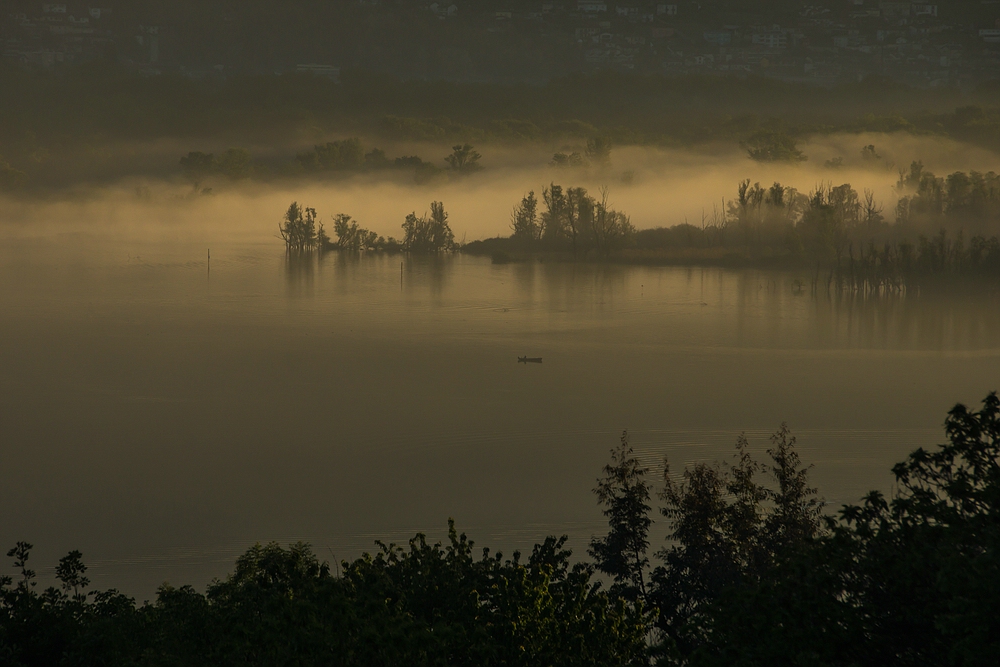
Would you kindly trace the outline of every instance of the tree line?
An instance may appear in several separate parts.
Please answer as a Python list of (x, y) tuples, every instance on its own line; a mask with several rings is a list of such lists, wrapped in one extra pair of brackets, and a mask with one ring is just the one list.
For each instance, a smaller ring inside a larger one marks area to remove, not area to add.
[(382, 149), (374, 148), (366, 152), (359, 138), (354, 137), (342, 140), (315, 145), (312, 151), (298, 154), (294, 160), (307, 172), (330, 171), (353, 172), (395, 169), (412, 169), (418, 182), (428, 180), (447, 171), (456, 175), (468, 175), (479, 171), (483, 168), (479, 161), (482, 155), (469, 143), (453, 145), (451, 153), (443, 158), (446, 168), (439, 167), (432, 162), (427, 162), (416, 156), (402, 156), (391, 160)]
[[(825, 282), (827, 289), (870, 291), (900, 290), (932, 277), (947, 276), (1000, 279), (1000, 239), (994, 233), (1000, 225), (1000, 177), (993, 173), (957, 172), (939, 179), (916, 161), (899, 179), (895, 219), (890, 221), (872, 190), (857, 191), (849, 184), (821, 183), (807, 194), (775, 182), (768, 188), (744, 178), (732, 199), (723, 198), (698, 225), (688, 224), (637, 230), (626, 213), (614, 207), (606, 186), (595, 196), (585, 188), (552, 183), (542, 188), (540, 200), (532, 189), (510, 210), (510, 237), (471, 242), (461, 247), (466, 253), (491, 254), (496, 263), (542, 253), (554, 253), (580, 259), (591, 257), (629, 261), (655, 260), (665, 252), (690, 251), (695, 262), (728, 256), (749, 260), (790, 262), (814, 269), (813, 290)], [(407, 214), (401, 239), (386, 238), (364, 228), (348, 214), (338, 213), (333, 219), (335, 239), (330, 239), (312, 209), (291, 206), (279, 228), (289, 253), (321, 250), (441, 252), (457, 248), (443, 204), (433, 201), (428, 215)]]
[(1000, 655), (1000, 622), (994, 610), (1000, 605), (1000, 525), (995, 521), (1000, 504), (1000, 400), (992, 392), (976, 411), (957, 404), (945, 420), (946, 443), (933, 451), (918, 449), (892, 469), (896, 481), (891, 498), (873, 490), (857, 505), (845, 505), (834, 515), (826, 515), (794, 448), (795, 441), (784, 424), (772, 437), (766, 464), (751, 457), (745, 437), (738, 437), (733, 461), (726, 465), (698, 463), (676, 478), (665, 461), (660, 513), (670, 526), (667, 543), (654, 554), (658, 564), (651, 569), (647, 559), (651, 485), (624, 435), (595, 491), (611, 526), (607, 537), (593, 540), (590, 551), (598, 569), (613, 578), (612, 592), (653, 610), (654, 654), (660, 663), (676, 665), (989, 665)]
[[(117, 147), (134, 141), (154, 143), (166, 139), (185, 142), (222, 141), (228, 146), (264, 146), (273, 154), (317, 127), (326, 132), (353, 133), (400, 142), (427, 141), (450, 145), (501, 143), (560, 145), (605, 135), (618, 145), (697, 146), (713, 141), (758, 148), (762, 134), (773, 132), (800, 141), (813, 134), (874, 132), (946, 135), (979, 146), (1000, 146), (1000, 115), (995, 88), (985, 86), (957, 109), (952, 92), (910, 88), (872, 77), (822, 90), (753, 76), (706, 76), (668, 77), (609, 72), (558, 77), (545, 84), (465, 83), (426, 80), (423, 76), (396, 78), (344, 67), (341, 84), (291, 72), (278, 76), (232, 72), (199, 80), (173, 74), (151, 77), (105, 62), (93, 61), (57, 68), (43, 77), (0, 61), (0, 86), (6, 93), (0, 112), (0, 154), (25, 176), (20, 186), (32, 190), (56, 185), (162, 174), (164, 163), (140, 167)], [(281, 164), (255, 161), (256, 176), (302, 173), (293, 158)], [(760, 155), (782, 157), (782, 151), (764, 150)], [(622, 102), (613, 109), (606, 102), (609, 96)]]
[(389, 158), (383, 150), (376, 147), (367, 150), (359, 138), (354, 137), (314, 145), (311, 151), (298, 153), (292, 162), (280, 164), (276, 168), (257, 161), (244, 148), (230, 148), (220, 155), (193, 150), (178, 161), (185, 175), (197, 192), (205, 180), (213, 176), (221, 176), (233, 181), (277, 175), (295, 175), (305, 173), (349, 174), (354, 173), (399, 171), (412, 173), (416, 183), (424, 183), (440, 176), (466, 176), (480, 171), (483, 167), (479, 161), (483, 156), (469, 143), (453, 145), (451, 153), (442, 159), (444, 168), (414, 155)]
[[(116, 590), (91, 592), (81, 553), (73, 551), (58, 562), (55, 585), (40, 591), (30, 561), (32, 545), (21, 541), (8, 551), (16, 576), (0, 576), (0, 662), (17, 667), (65, 665), (596, 665), (772, 666), (992, 665), (1000, 651), (1000, 523), (1000, 400), (992, 392), (977, 411), (957, 404), (945, 420), (946, 443), (933, 450), (918, 449), (893, 468), (895, 487), (891, 497), (875, 492), (826, 516), (785, 424), (772, 436), (765, 463), (753, 458), (746, 437), (739, 436), (730, 463), (698, 463), (675, 475), (666, 459), (658, 491), (624, 433), (594, 491), (608, 521), (608, 534), (590, 540), (590, 561), (574, 560), (564, 538), (548, 537), (527, 555), (482, 552), (449, 521), (448, 541), (432, 544), (420, 533), (403, 546), (378, 542), (378, 550), (332, 569), (305, 545), (255, 545), (237, 560), (233, 572), (201, 593), (189, 586), (160, 586), (155, 601), (141, 605)], [(650, 555), (651, 499), (655, 492), (669, 530), (667, 541)]]
[[(743, 261), (779, 261), (814, 268), (813, 289), (825, 282), (827, 289), (870, 291), (900, 290), (936, 275), (1000, 279), (1000, 240), (994, 233), (1000, 225), (1000, 177), (993, 173), (957, 172), (940, 179), (916, 162), (902, 174), (896, 187), (900, 197), (891, 221), (872, 190), (858, 191), (849, 184), (821, 183), (807, 194), (777, 182), (768, 187), (744, 178), (731, 199), (721, 198), (710, 213), (703, 214), (700, 226), (692, 223), (637, 230), (626, 213), (613, 207), (606, 186), (595, 196), (585, 188), (551, 183), (541, 189), (541, 198), (531, 189), (513, 206), (510, 215), (510, 236), (465, 243), (462, 252), (489, 255), (498, 263), (548, 253), (579, 259), (598, 258), (626, 261), (655, 261), (681, 251), (690, 262), (732, 258)], [(408, 241), (396, 246), (361, 230), (360, 237), (351, 232), (336, 244), (340, 248), (365, 249), (412, 247)], [(610, 143), (598, 142), (591, 152), (610, 149)], [(861, 152), (869, 153), (879, 159), (872, 145)]]
[[(339, 174), (411, 172), (416, 183), (425, 183), (444, 176), (458, 177), (474, 174), (482, 170), (482, 154), (470, 143), (460, 143), (452, 146), (452, 152), (442, 159), (443, 167), (413, 154), (390, 158), (383, 149), (375, 147), (367, 148), (358, 137), (352, 137), (314, 145), (311, 150), (296, 154), (292, 162), (274, 166), (255, 160), (247, 150), (242, 148), (230, 148), (220, 154), (193, 151), (182, 157), (179, 162), (185, 177), (198, 192), (206, 180), (216, 176), (234, 181), (283, 175), (320, 174)], [(568, 148), (554, 153), (549, 166), (564, 168), (586, 168), (592, 166), (604, 170), (610, 167), (612, 143), (605, 135), (587, 139), (583, 154)]]
[(869, 189), (859, 193), (848, 184), (817, 186), (808, 196), (776, 183), (766, 189), (747, 180), (740, 183), (735, 200), (728, 201), (724, 216), (715, 216), (703, 230), (705, 241), (722, 245), (732, 241), (758, 252), (766, 248), (777, 249), (821, 263), (828, 268), (827, 281), (856, 288), (873, 289), (895, 288), (931, 275), (954, 275), (1000, 277), (1000, 241), (995, 234), (1000, 226), (1000, 177), (993, 173), (956, 172), (943, 179), (923, 170), (921, 162), (913, 162), (908, 172), (902, 173), (896, 188), (899, 195), (892, 222), (886, 218), (883, 206)]
[(914, 161), (907, 172), (902, 172), (896, 187), (901, 194), (896, 210), (897, 222), (910, 225), (920, 225), (932, 227), (955, 228), (962, 225), (978, 230), (995, 227), (1000, 220), (1000, 175), (993, 172), (955, 172), (945, 177), (939, 177), (924, 169), (922, 162)]
[(316, 251), (337, 250), (357, 252), (365, 251), (431, 253), (446, 252), (456, 249), (455, 237), (448, 220), (449, 216), (442, 202), (434, 201), (430, 205), (430, 213), (417, 216), (415, 211), (407, 214), (402, 225), (402, 238), (384, 237), (362, 227), (349, 214), (337, 213), (333, 219), (334, 240), (327, 234), (324, 224), (318, 220), (315, 209), (301, 206), (296, 201), (290, 205), (278, 226), (280, 238), (285, 242), (286, 252), (290, 255), (303, 255)]

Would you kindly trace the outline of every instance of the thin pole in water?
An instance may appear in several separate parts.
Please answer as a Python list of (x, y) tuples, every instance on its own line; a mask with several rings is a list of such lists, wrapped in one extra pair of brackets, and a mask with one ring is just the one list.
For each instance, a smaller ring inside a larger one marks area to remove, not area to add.
[(210, 263), (211, 259), (210, 250), (209, 248), (207, 251), (207, 273), (209, 277), (210, 275)]
[(400, 285), (402, 291), (403, 283), (403, 262), (401, 262), (400, 267)]

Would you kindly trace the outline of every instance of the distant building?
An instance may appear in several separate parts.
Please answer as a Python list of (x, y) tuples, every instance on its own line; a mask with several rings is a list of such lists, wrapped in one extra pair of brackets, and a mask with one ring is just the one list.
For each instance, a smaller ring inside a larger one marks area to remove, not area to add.
[(658, 4), (656, 14), (663, 16), (676, 16), (678, 13), (678, 4)]

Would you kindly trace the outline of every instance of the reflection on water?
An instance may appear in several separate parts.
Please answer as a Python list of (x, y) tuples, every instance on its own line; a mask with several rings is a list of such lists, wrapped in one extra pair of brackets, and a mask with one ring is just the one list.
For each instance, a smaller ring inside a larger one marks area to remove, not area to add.
[[(603, 520), (590, 492), (608, 449), (626, 427), (643, 459), (656, 469), (666, 454), (675, 464), (726, 457), (741, 430), (761, 449), (780, 421), (789, 421), (824, 497), (836, 507), (873, 487), (889, 490), (888, 468), (913, 448), (935, 444), (947, 409), (956, 401), (975, 402), (996, 386), (1000, 364), (1000, 313), (995, 298), (968, 293), (928, 293), (876, 297), (797, 290), (795, 273), (541, 263), (497, 265), (472, 257), (423, 258), (327, 254), (320, 259), (286, 257), (276, 245), (213, 245), (210, 275), (203, 247), (161, 243), (125, 247), (76, 238), (5, 242), (0, 252), (0, 540), (28, 539), (37, 545), (37, 562), (52, 563), (71, 547), (85, 551), (96, 582), (148, 597), (160, 581), (203, 583), (227, 571), (234, 556), (254, 541), (307, 539), (325, 556), (353, 557), (377, 538), (402, 540), (418, 529), (440, 537), (450, 515), (482, 545), (522, 549), (551, 532), (567, 532), (578, 553)], [(517, 364), (517, 356), (544, 357), (544, 364)]]
[(305, 255), (286, 253), (283, 258), (289, 297), (304, 296), (311, 296), (313, 293), (314, 279), (317, 268), (317, 263), (314, 257), (310, 255)]
[(997, 348), (1000, 320), (1000, 311), (996, 297), (983, 298), (977, 294), (932, 293), (912, 296), (897, 294), (878, 296), (838, 295), (834, 298), (813, 299), (816, 334), (825, 329), (833, 331), (832, 336), (856, 341), (858, 346), (956, 351), (992, 349)]

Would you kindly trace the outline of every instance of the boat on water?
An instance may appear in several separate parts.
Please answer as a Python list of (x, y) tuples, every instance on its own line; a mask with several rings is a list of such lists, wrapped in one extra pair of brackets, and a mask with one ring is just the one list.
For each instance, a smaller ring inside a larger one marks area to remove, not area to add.
[(542, 357), (533, 358), (525, 356), (523, 357), (518, 357), (518, 363), (542, 363)]

